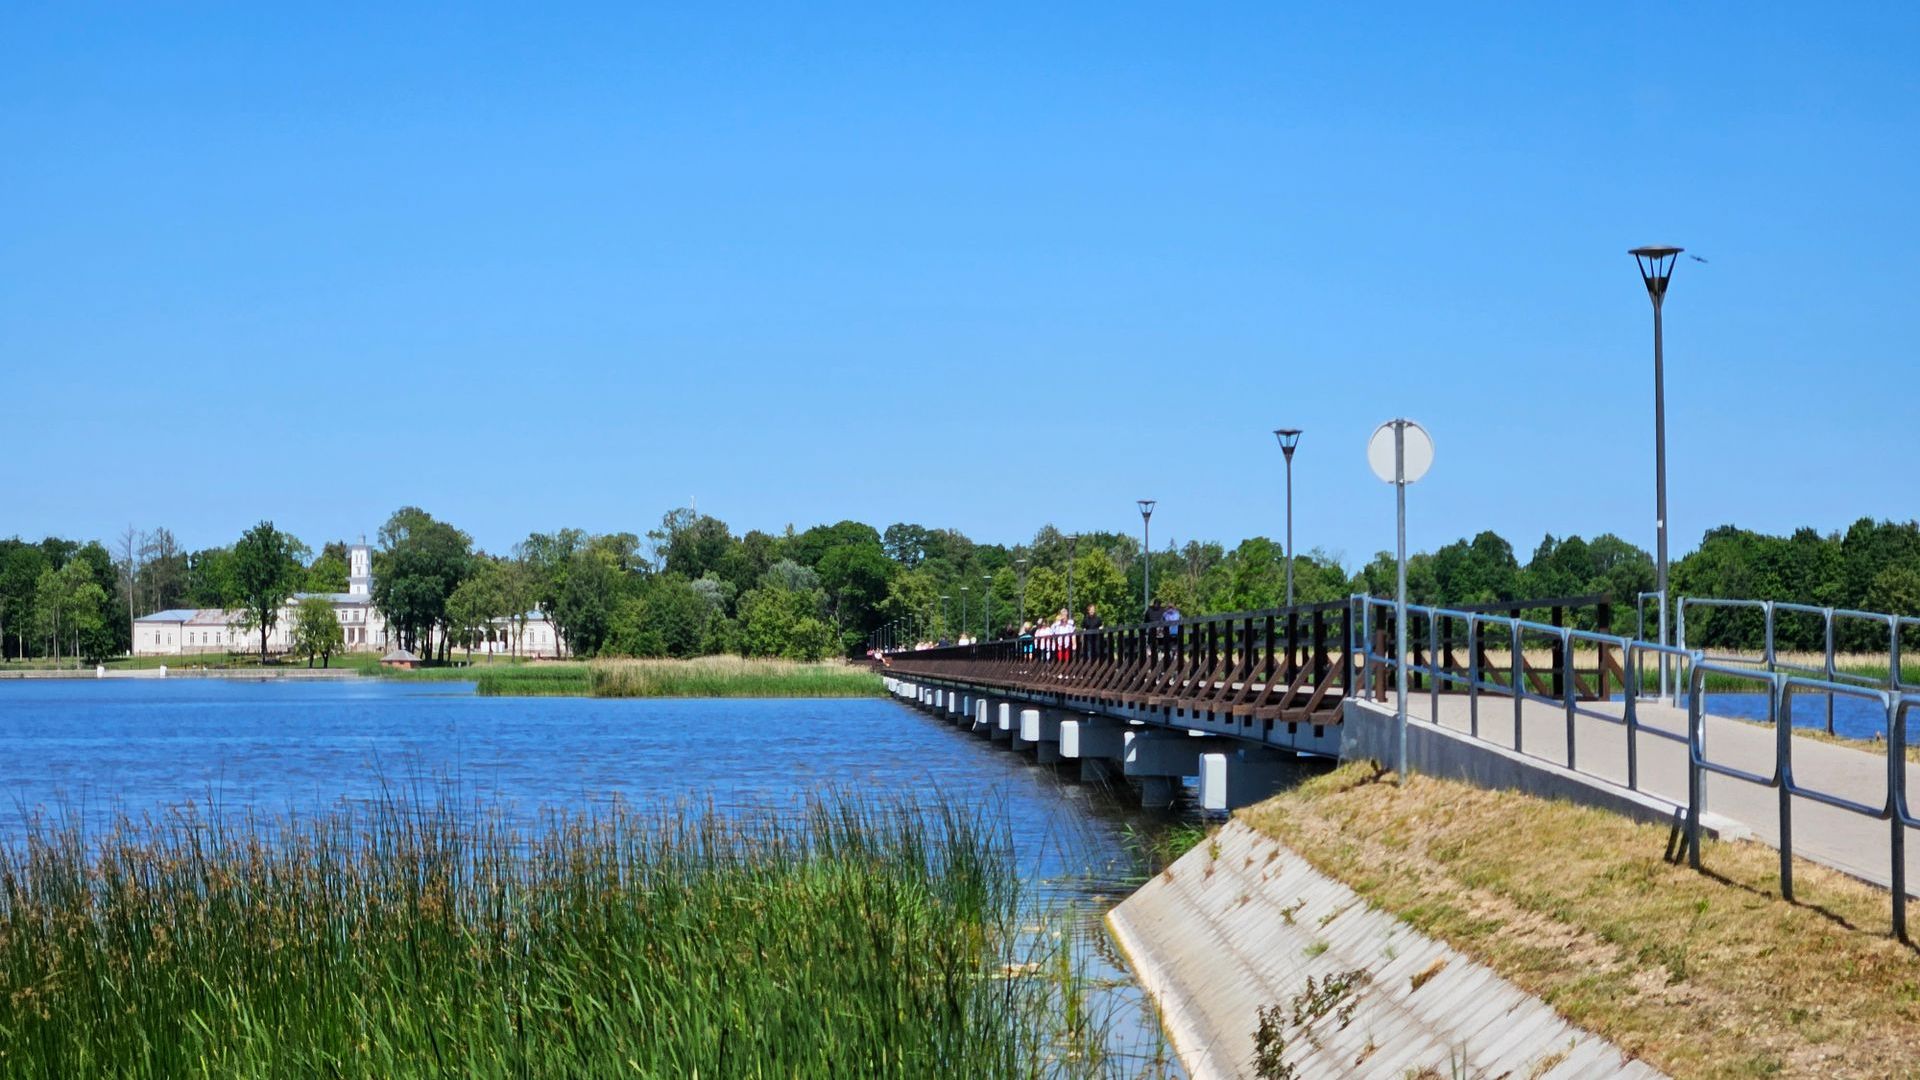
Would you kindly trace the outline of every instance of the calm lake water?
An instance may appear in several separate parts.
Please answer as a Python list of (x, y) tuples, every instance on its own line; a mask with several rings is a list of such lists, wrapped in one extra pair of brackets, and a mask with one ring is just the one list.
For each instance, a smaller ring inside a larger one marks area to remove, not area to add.
[(1126, 893), (1142, 871), (1128, 832), (1153, 831), (1167, 820), (1139, 814), (1100, 788), (1083, 786), (892, 700), (702, 700), (478, 697), (466, 683), (141, 680), (28, 680), (0, 685), (0, 842), (16, 842), (33, 810), (79, 815), (95, 826), (123, 812), (136, 816), (192, 802), (232, 812), (315, 812), (415, 781), (455, 780), (464, 796), (529, 815), (545, 807), (583, 808), (620, 798), (638, 807), (712, 802), (721, 808), (784, 806), (833, 788), (880, 800), (945, 793), (1007, 823), (1027, 877), (1051, 896), (1082, 908), (1084, 940), (1105, 952), (1095, 974), (1114, 983), (1106, 1003), (1119, 1017), (1116, 1048), (1130, 1055), (1159, 1056), (1157, 1029), (1112, 954), (1097, 913)]
[[(1862, 740), (1885, 739), (1887, 735), (1887, 712), (1879, 701), (1846, 694), (1831, 695), (1834, 734)], [(1765, 723), (1768, 718), (1769, 704), (1767, 694), (1760, 693), (1709, 692), (1704, 695), (1705, 708), (1708, 714)], [(1790, 717), (1794, 728), (1827, 730), (1829, 695), (1809, 692), (1795, 692), (1791, 698)], [(1909, 742), (1920, 733), (1915, 731), (1919, 716), (1908, 722)]]

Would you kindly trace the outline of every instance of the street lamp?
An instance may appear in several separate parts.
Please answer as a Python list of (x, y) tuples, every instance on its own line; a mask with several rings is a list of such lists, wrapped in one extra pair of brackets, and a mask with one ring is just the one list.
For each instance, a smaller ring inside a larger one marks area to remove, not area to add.
[(1076, 533), (1068, 535), (1069, 547), (1069, 559), (1067, 569), (1067, 604), (1068, 618), (1070, 622), (1077, 622), (1078, 618), (1074, 602), (1073, 577), (1074, 562), (1077, 558), (1077, 541), (1080, 536)]
[(1151, 608), (1151, 589), (1150, 585), (1151, 563), (1150, 518), (1158, 500), (1146, 499), (1136, 500), (1143, 519), (1143, 619), (1147, 618), (1147, 613)]
[[(1631, 249), (1653, 307), (1656, 452), (1656, 588), (1660, 605), (1658, 626), (1659, 644), (1668, 646), (1668, 563), (1666, 477), (1664, 427), (1664, 385), (1662, 307), (1677, 255), (1683, 252), (1681, 247), (1655, 245)], [(1670, 658), (1662, 651), (1660, 658), (1660, 698), (1668, 700)]]
[(1291, 465), (1295, 451), (1302, 433), (1301, 429), (1284, 428), (1273, 431), (1285, 458), (1286, 484), (1286, 527), (1285, 550), (1286, 567), (1285, 578), (1285, 606), (1290, 609), (1294, 606), (1294, 567), (1292, 527)]
[(1025, 593), (1026, 570), (1029, 563), (1028, 559), (1023, 557), (1015, 560), (1015, 564), (1018, 570), (1019, 588), (1019, 600), (1020, 608), (1015, 622), (1023, 624), (1026, 620)]
[(983, 574), (983, 628), (982, 641), (988, 640), (991, 636), (991, 584), (993, 579), (991, 574)]
[(951, 626), (950, 609), (950, 604), (951, 596), (942, 594), (940, 598), (942, 605), (942, 631)]
[(959, 625), (961, 634), (963, 634), (968, 624), (967, 611), (967, 595), (971, 586), (963, 585), (960, 588), (962, 595), (962, 618)]

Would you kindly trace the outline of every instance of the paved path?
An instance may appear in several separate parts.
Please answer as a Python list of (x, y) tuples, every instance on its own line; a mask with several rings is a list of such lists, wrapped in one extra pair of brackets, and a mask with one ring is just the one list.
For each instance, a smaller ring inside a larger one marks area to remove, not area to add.
[[(1820, 862), (1885, 887), (1890, 884), (1891, 823), (1795, 796), (1791, 808), (1794, 855)], [(1792, 741), (1792, 768), (1796, 784), (1877, 807), (1885, 803), (1889, 780), (1886, 755), (1796, 736)], [(1626, 787), (1628, 772), (1622, 702), (1583, 702), (1575, 719), (1575, 767), (1582, 772)], [(1729, 777), (1709, 775), (1705, 808), (1750, 828), (1756, 838), (1778, 848), (1780, 832), (1780, 797), (1775, 789)], [(1709, 760), (1766, 776), (1775, 772), (1776, 734), (1770, 726), (1708, 715), (1705, 743)], [(1685, 744), (1644, 731), (1638, 735), (1638, 790), (1679, 805), (1687, 802), (1687, 749)], [(1523, 704), (1520, 729), (1522, 752), (1567, 766), (1567, 719), (1562, 706), (1528, 699)], [(1483, 693), (1479, 699), (1479, 737), (1513, 750), (1515, 726), (1513, 698)], [(1637, 707), (1641, 725), (1685, 738), (1687, 712), (1642, 699)], [(1440, 695), (1439, 723), (1444, 727), (1463, 732), (1471, 730), (1470, 698), (1463, 694)], [(1907, 882), (1909, 895), (1920, 895), (1920, 830), (1907, 829)], [(1408, 695), (1409, 717), (1424, 721), (1432, 718), (1431, 696), (1420, 693)], [(1920, 769), (1908, 762), (1902, 779), (1911, 800), (1920, 795), (1912, 775)], [(1391, 693), (1384, 705), (1393, 708)]]
[[(1546, 1005), (1479, 964), (1368, 904), (1345, 885), (1314, 870), (1294, 852), (1238, 822), (1230, 822), (1209, 845), (1199, 845), (1109, 913), (1109, 923), (1146, 989), (1153, 995), (1183, 1063), (1195, 1077), (1252, 1077), (1260, 1007), (1280, 1005), (1283, 1059), (1303, 1077), (1344, 1076), (1401, 1078), (1431, 1068), (1439, 1076), (1650, 1079), (1662, 1075), (1642, 1062), (1630, 1060), (1610, 1041), (1573, 1026)], [(1356, 972), (1345, 991), (1307, 995), (1308, 978), (1338, 985)], [(1295, 1005), (1303, 1005), (1310, 1018), (1295, 1024)]]

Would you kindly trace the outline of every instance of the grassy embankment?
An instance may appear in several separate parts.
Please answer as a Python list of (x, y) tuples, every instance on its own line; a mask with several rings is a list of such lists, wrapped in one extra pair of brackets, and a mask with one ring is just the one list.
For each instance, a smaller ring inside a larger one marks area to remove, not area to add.
[(1021, 1076), (1102, 1074), (1102, 1022), (1086, 1010), (1087, 977), (1072, 943), (1022, 897), (1009, 839), (957, 807), (861, 807), (835, 799), (741, 818), (608, 810), (583, 817), (549, 814), (527, 826), (444, 798), (435, 806), (382, 805), (310, 819), (223, 827), (179, 813), (95, 836), (43, 825), (0, 855), (0, 1074), (50, 1076)]
[(1754, 842), (1706, 843), (1702, 873), (1663, 861), (1669, 831), (1586, 808), (1416, 776), (1403, 789), (1381, 781), (1374, 766), (1356, 762), (1241, 813), (1246, 823), (1274, 837), (1378, 906), (1492, 967), (1569, 1018), (1677, 1077), (1815, 1076), (1880, 1077), (1920, 1072), (1920, 955), (1888, 936), (1888, 894), (1811, 863), (1795, 863), (1797, 905), (1779, 899), (1776, 851)]

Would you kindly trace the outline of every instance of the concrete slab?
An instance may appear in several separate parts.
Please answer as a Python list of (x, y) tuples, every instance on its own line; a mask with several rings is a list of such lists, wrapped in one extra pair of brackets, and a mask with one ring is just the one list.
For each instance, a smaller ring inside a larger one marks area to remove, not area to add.
[[(1108, 923), (1143, 985), (1157, 1001), (1167, 1032), (1189, 1073), (1196, 1078), (1251, 1076), (1258, 1009), (1276, 1005), (1283, 1009), (1284, 1061), (1302, 1076), (1400, 1077), (1429, 1068), (1450, 1075), (1648, 1080), (1662, 1075), (1602, 1038), (1570, 1025), (1549, 1007), (1466, 957), (1370, 906), (1344, 885), (1319, 873), (1292, 852), (1235, 821), (1222, 829), (1212, 844), (1197, 847), (1108, 913)], [(1292, 1006), (1310, 977), (1323, 981), (1359, 972), (1330, 1014), (1296, 1026)], [(1438, 960), (1445, 965), (1415, 990), (1410, 977)]]

